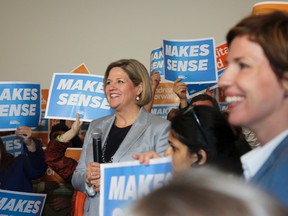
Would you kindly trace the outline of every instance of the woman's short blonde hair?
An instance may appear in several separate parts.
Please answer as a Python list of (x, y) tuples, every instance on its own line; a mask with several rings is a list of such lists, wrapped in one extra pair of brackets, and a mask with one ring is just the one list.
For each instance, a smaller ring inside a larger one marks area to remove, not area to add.
[(145, 105), (149, 103), (152, 99), (152, 90), (151, 86), (150, 79), (148, 72), (144, 65), (138, 61), (134, 59), (122, 59), (117, 61), (110, 63), (105, 72), (104, 79), (104, 87), (106, 87), (106, 82), (110, 72), (112, 68), (119, 67), (125, 71), (129, 77), (132, 82), (133, 82), (135, 86), (137, 86), (141, 84), (143, 89), (142, 93), (139, 96), (139, 100), (136, 100), (136, 98), (135, 98), (136, 104), (140, 106), (140, 107)]

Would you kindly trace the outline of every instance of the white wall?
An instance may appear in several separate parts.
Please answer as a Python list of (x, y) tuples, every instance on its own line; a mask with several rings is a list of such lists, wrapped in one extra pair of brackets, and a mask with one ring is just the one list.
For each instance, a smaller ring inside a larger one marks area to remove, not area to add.
[(108, 64), (113, 61), (122, 58), (134, 58), (140, 61), (148, 68), (151, 50), (160, 46), (163, 39), (192, 39), (214, 37), (217, 45), (225, 41), (225, 32), (243, 17), (251, 13), (252, 6), (261, 0), (101, 0), (0, 0), (0, 65), (1, 81), (25, 81), (40, 82), (43, 88), (49, 88), (52, 74), (56, 72), (69, 72), (84, 62), (92, 74), (103, 74)]

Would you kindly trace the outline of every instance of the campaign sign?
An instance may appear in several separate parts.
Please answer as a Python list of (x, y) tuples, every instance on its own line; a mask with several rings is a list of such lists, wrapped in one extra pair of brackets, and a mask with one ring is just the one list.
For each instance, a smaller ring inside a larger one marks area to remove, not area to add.
[(214, 38), (207, 38), (209, 39), (189, 40), (179, 40), (175, 41), (169, 40), (163, 40), (164, 63), (165, 79), (169, 80), (174, 82), (177, 78), (181, 78), (186, 83), (208, 83), (217, 82), (217, 77), (216, 62), (215, 53)]
[[(217, 69), (218, 79), (219, 79), (227, 67), (227, 63), (226, 60), (228, 52), (228, 48), (226, 43), (224, 43), (216, 47), (216, 51), (215, 49), (216, 55)], [(188, 96), (189, 99), (197, 94), (203, 93), (208, 87), (211, 89), (216, 88), (218, 87), (216, 81), (215, 83), (205, 84), (188, 84), (187, 86), (188, 92), (187, 90)]]
[(252, 10), (252, 14), (257, 14), (255, 15), (270, 13), (275, 11), (276, 10), (284, 11), (288, 12), (288, 2), (284, 1), (278, 1), (274, 2), (270, 1), (264, 1), (262, 2), (261, 2), (254, 4)]
[(103, 76), (94, 75), (90, 74), (64, 73), (55, 73), (52, 80), (46, 109), (45, 118), (75, 120), (76, 113), (79, 113), (82, 121), (90, 122), (95, 119), (108, 115), (112, 114), (114, 111), (110, 107), (104, 93)]
[(3, 190), (0, 190), (0, 210), (1, 214), (0, 215), (11, 216), (9, 215), (18, 216), (31, 216), (29, 215), (41, 216), (46, 197), (46, 194), (30, 193), (19, 192)]
[(174, 109), (179, 109), (179, 103), (176, 105), (154, 105), (151, 110), (151, 113), (155, 115), (157, 115), (161, 117), (166, 119), (171, 109), (176, 108)]
[(204, 93), (208, 87), (211, 90), (215, 88), (217, 85), (217, 83), (211, 83), (209, 84), (188, 84), (187, 87), (188, 99), (193, 97), (197, 95), (198, 94)]
[(218, 77), (219, 79), (225, 69), (227, 68), (227, 64), (226, 60), (228, 53), (229, 50), (228, 49), (227, 43), (224, 43), (216, 47), (216, 51), (215, 49), (216, 55), (217, 69), (218, 73)]
[(173, 105), (179, 105), (180, 101), (180, 100), (174, 92), (173, 89), (173, 83), (169, 82), (160, 82), (156, 90), (153, 101), (153, 106), (156, 105), (162, 105), (166, 104)]
[(42, 110), (41, 112), (41, 116), (38, 126), (32, 131), (43, 132), (47, 132), (48, 130), (49, 120), (47, 119), (45, 119), (45, 110)]
[(24, 151), (22, 140), (21, 138), (15, 135), (7, 135), (9, 136), (5, 136), (1, 137), (2, 140), (4, 144), (6, 151), (11, 154), (15, 156), (15, 157), (23, 153)]
[(125, 212), (127, 207), (137, 199), (142, 197), (152, 191), (162, 186), (168, 182), (172, 176), (172, 168), (171, 157), (167, 158), (162, 158), (150, 160), (150, 165), (144, 165), (139, 163), (139, 161), (135, 161), (116, 163), (101, 164), (100, 167), (101, 171), (100, 206), (100, 216), (111, 216), (115, 215), (120, 216), (125, 216)]
[(157, 48), (153, 50), (152, 51), (150, 57), (150, 75), (153, 75), (154, 72), (159, 72), (160, 77), (161, 76), (164, 76), (164, 64), (163, 51), (162, 47), (158, 48)]
[(41, 111), (40, 103), (41, 93), (40, 88), (40, 84), (31, 83), (23, 82), (0, 82), (0, 131), (10, 131), (15, 130), (20, 126), (26, 126), (34, 128), (38, 125), (40, 118), (40, 109)]
[(174, 108), (178, 109), (180, 101), (176, 94), (173, 91), (173, 83), (169, 82), (160, 82), (158, 86), (155, 93), (153, 101), (153, 106), (151, 110), (151, 112), (152, 114), (160, 116), (166, 119), (168, 114), (170, 111), (170, 110)]

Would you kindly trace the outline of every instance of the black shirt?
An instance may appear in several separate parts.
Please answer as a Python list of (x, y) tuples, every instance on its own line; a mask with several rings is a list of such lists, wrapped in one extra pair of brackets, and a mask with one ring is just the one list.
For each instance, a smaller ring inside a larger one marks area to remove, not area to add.
[(102, 154), (102, 159), (104, 163), (112, 162), (113, 160), (113, 156), (118, 149), (120, 145), (126, 136), (132, 126), (132, 125), (122, 128), (120, 128), (115, 125), (113, 125), (109, 133), (107, 141), (104, 145), (103, 147)]

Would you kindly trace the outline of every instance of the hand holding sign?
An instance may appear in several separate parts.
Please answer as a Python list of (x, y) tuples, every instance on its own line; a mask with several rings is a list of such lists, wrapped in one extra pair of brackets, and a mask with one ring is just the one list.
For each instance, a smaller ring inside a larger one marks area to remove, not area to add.
[(149, 165), (149, 163), (150, 159), (159, 158), (160, 158), (160, 155), (158, 154), (154, 151), (146, 151), (148, 152), (144, 152), (140, 154), (133, 154), (132, 157), (134, 159), (139, 160), (140, 163), (145, 165)]
[(180, 107), (183, 108), (187, 107), (188, 106), (187, 95), (187, 87), (186, 83), (180, 81), (183, 79), (179, 78), (177, 79), (176, 79), (173, 86), (173, 90), (176, 95), (177, 95), (180, 100)]
[(31, 152), (35, 152), (36, 150), (36, 146), (35, 142), (31, 138), (32, 133), (32, 129), (30, 127), (24, 126), (20, 126), (20, 128), (19, 126), (15, 132), (15, 136), (16, 135), (22, 138), (24, 143), (26, 144), (27, 149)]
[(24, 139), (24, 141), (30, 138), (32, 134), (32, 129), (29, 127), (25, 126), (21, 126), (17, 128), (15, 132), (15, 136), (16, 135)]
[(187, 100), (187, 87), (186, 83), (180, 81), (183, 79), (179, 78), (177, 79), (176, 79), (174, 83), (173, 88), (174, 93), (178, 96), (180, 100), (185, 100), (183, 99)]

